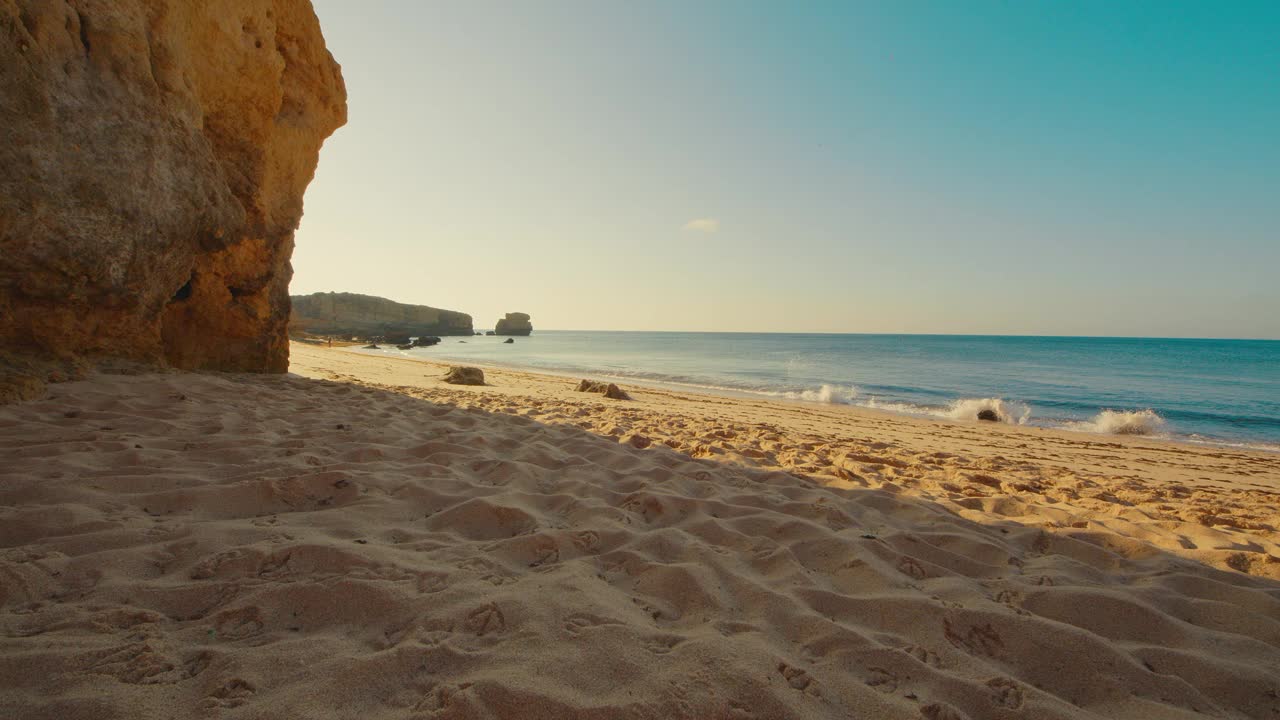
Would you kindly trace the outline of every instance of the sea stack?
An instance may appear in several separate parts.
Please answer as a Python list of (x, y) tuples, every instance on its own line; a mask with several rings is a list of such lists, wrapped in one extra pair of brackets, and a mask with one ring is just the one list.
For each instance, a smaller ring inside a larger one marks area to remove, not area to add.
[(17, 380), (40, 392), (40, 363), (109, 357), (188, 369), (282, 372), (287, 370), (290, 260), (304, 190), (313, 177), (322, 141), (346, 121), (346, 93), (339, 67), (327, 49), (309, 0), (243, 0), (231, 5), (170, 0), (115, 0), (95, 3), (27, 2), (0, 12), (0, 98), (0, 126), (6, 130), (0, 152), (0, 345), (12, 354), (0, 369), (0, 395)]
[(506, 313), (504, 318), (498, 320), (496, 324), (495, 331), (496, 335), (501, 336), (528, 336), (532, 331), (532, 326), (530, 322), (530, 315), (519, 312)]

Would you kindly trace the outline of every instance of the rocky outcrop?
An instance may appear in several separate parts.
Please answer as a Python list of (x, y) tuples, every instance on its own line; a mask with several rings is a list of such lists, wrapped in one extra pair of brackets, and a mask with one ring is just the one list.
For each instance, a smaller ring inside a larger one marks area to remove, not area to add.
[(327, 50), (310, 0), (227, 0), (223, 3), (171, 0), (0, 0), (0, 249), (0, 347), (26, 358), (114, 357), (184, 368), (282, 372), (287, 369), (290, 259), (305, 188), (313, 176), (321, 143), (346, 120), (346, 95), (340, 69)]
[(452, 384), (480, 386), (486, 385), (483, 371), (479, 368), (462, 366), (452, 366), (443, 378), (444, 382)]
[(633, 399), (627, 393), (615, 384), (583, 379), (574, 390), (581, 392), (587, 392), (600, 394), (609, 399), (626, 400)]
[(528, 336), (532, 331), (532, 326), (530, 322), (530, 315), (518, 312), (507, 313), (504, 318), (498, 320), (495, 329), (496, 334), (500, 336)]
[(472, 317), (464, 313), (419, 305), (404, 304), (380, 297), (351, 293), (335, 293), (331, 292), (292, 297), (293, 313), (290, 323), (291, 330), (313, 334), (362, 337), (379, 336), (403, 338), (406, 343), (409, 337), (453, 335), (473, 335)]

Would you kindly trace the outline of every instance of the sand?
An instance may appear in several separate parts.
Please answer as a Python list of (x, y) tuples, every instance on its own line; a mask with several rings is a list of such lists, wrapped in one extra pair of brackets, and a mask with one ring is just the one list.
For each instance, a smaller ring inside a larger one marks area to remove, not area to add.
[(484, 388), (445, 385), (442, 366), (294, 344), (292, 377), (207, 374), (103, 375), (53, 386), (47, 400), (0, 407), (0, 717), (29, 718), (990, 718), (1280, 718), (1280, 550), (1276, 543), (1280, 457), (1263, 453), (977, 423), (916, 420), (850, 408), (732, 399), (626, 386), (631, 402), (574, 392), (575, 379), (488, 369)]

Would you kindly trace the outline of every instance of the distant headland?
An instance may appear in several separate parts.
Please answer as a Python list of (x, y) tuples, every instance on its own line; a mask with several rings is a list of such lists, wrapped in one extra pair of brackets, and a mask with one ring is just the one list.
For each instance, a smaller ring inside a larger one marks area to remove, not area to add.
[[(289, 325), (291, 335), (326, 336), (367, 340), (382, 339), (407, 342), (408, 337), (441, 336), (469, 336), (483, 333), (476, 331), (471, 314), (421, 305), (407, 304), (376, 296), (341, 292), (319, 292), (308, 295), (291, 295), (292, 310)], [(529, 314), (508, 312), (505, 317), (498, 320), (490, 335), (529, 335), (532, 330)]]

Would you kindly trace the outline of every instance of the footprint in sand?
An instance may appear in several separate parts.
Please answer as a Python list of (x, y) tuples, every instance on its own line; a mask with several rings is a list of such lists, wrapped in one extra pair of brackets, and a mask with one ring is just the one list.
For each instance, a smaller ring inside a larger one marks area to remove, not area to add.
[(183, 679), (189, 679), (197, 676), (209, 667), (212, 661), (212, 654), (205, 652), (198, 652), (185, 658), (182, 665), (183, 671)]
[(618, 621), (587, 613), (576, 613), (567, 617), (563, 624), (563, 628), (570, 634), (576, 637), (589, 628), (599, 627), (609, 625), (621, 625), (622, 623)]
[(588, 530), (575, 533), (571, 538), (576, 548), (585, 553), (595, 551), (599, 548), (600, 542), (598, 534), (595, 531)]
[(1024, 700), (1024, 694), (1017, 682), (1009, 678), (1000, 677), (990, 680), (986, 684), (993, 702), (1000, 707), (1015, 709), (1022, 707)]
[(436, 593), (444, 590), (448, 584), (446, 575), (438, 573), (424, 572), (419, 575), (417, 581), (417, 589), (419, 593), (426, 594)]
[(249, 682), (239, 678), (232, 678), (221, 685), (207, 696), (204, 703), (207, 708), (231, 708), (239, 706), (250, 700), (256, 692), (256, 688)]
[(114, 677), (121, 682), (131, 684), (150, 684), (164, 679), (160, 677), (173, 670), (174, 666), (162, 655), (154, 650), (150, 643), (142, 642), (120, 646), (89, 654), (85, 659), (84, 671), (89, 673), (107, 675)]
[(505, 617), (495, 603), (490, 603), (474, 609), (468, 614), (464, 624), (467, 630), (472, 632), (477, 636), (482, 636), (492, 633), (501, 633), (505, 631), (506, 627)]
[(949, 619), (944, 618), (944, 636), (953, 646), (967, 651), (971, 654), (995, 657), (1003, 650), (1004, 646), (1001, 636), (990, 624), (973, 625), (963, 629)]
[(417, 631), (419, 627), (415, 619), (392, 625), (383, 630), (383, 641), (374, 645), (380, 649), (387, 649), (395, 647), (405, 640), (409, 636)]
[(1015, 611), (1016, 613), (1025, 615), (1030, 613), (1021, 607), (1024, 596), (1020, 591), (1009, 589), (1003, 589), (996, 593), (994, 597), (995, 602), (999, 603)]
[(883, 693), (892, 693), (897, 690), (900, 681), (898, 676), (894, 673), (884, 668), (877, 667), (873, 667), (868, 670), (868, 675), (864, 682), (869, 686)]
[(439, 686), (432, 689), (413, 707), (414, 711), (431, 715), (443, 712), (453, 706), (458, 704), (462, 695), (472, 684), (467, 682), (456, 686)]
[(534, 560), (529, 563), (529, 567), (538, 567), (546, 565), (550, 565), (558, 562), (560, 558), (560, 551), (555, 539), (547, 536), (540, 536), (534, 543), (533, 549), (534, 553)]
[(259, 634), (264, 626), (260, 610), (256, 605), (224, 612), (216, 616), (213, 630), (214, 638), (233, 641), (245, 639)]
[(658, 655), (665, 655), (669, 653), (678, 645), (683, 642), (685, 638), (674, 635), (668, 635), (666, 636), (659, 636), (649, 639), (644, 642), (644, 648), (651, 653)]
[(933, 703), (920, 708), (920, 715), (927, 720), (969, 720), (968, 716), (951, 706), (944, 703)]
[(247, 557), (247, 553), (239, 549), (233, 549), (202, 560), (189, 573), (190, 579), (208, 579), (214, 577), (223, 567), (237, 562)]
[(482, 558), (470, 558), (455, 565), (460, 569), (476, 573), (485, 581), (493, 585), (498, 586), (516, 582), (516, 578), (497, 564)]
[(817, 694), (817, 686), (812, 677), (805, 670), (790, 665), (784, 662), (777, 665), (777, 670), (791, 688), (810, 694)]
[(903, 648), (903, 651), (920, 662), (931, 667), (940, 668), (942, 664), (940, 656), (936, 653), (926, 648), (912, 645)]
[(922, 580), (928, 578), (928, 573), (920, 562), (909, 556), (903, 556), (896, 565), (896, 569), (902, 573), (917, 580)]

